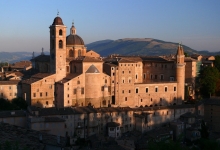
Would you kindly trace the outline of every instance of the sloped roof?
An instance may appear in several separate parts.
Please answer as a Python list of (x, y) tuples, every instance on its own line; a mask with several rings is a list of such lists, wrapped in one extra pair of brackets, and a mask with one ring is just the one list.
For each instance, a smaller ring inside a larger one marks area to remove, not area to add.
[(42, 62), (50, 62), (50, 55), (40, 55), (36, 57), (31, 59), (31, 61)]
[(92, 64), (85, 73), (100, 73), (98, 69)]

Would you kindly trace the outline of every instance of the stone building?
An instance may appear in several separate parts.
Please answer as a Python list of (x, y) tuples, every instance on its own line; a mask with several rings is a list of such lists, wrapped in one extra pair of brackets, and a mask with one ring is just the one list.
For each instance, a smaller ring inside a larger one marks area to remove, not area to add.
[(89, 106), (100, 107), (117, 106), (122, 107), (131, 106), (129, 107), (180, 105), (184, 99), (185, 79), (185, 69), (184, 54), (182, 46), (179, 45), (175, 60), (170, 60), (160, 57), (118, 56), (114, 56), (102, 59), (100, 55), (92, 50), (87, 51), (87, 49), (82, 38), (76, 34), (76, 29), (73, 23), (70, 29), (70, 33), (67, 37), (67, 28), (63, 23), (62, 19), (58, 16), (57, 16), (50, 27), (50, 55), (44, 55), (44, 53), (31, 59), (33, 69), (39, 73), (24, 81), (22, 83), (23, 98), (27, 100), (30, 105), (34, 105), (40, 107), (51, 107), (55, 106), (60, 108), (70, 106)]
[(7, 81), (0, 81), (0, 98), (7, 99), (7, 100), (11, 100), (18, 97), (21, 97), (22, 93), (22, 91), (20, 90), (22, 90), (20, 82), (20, 80), (11, 80)]

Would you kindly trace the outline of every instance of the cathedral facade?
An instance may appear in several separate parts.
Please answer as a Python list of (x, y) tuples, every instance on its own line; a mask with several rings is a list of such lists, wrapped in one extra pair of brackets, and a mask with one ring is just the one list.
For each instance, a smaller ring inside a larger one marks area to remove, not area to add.
[(29, 79), (22, 81), (22, 86), (23, 98), (27, 101), (29, 105), (34, 105), (40, 107), (56, 107), (60, 108), (64, 107), (79, 106), (110, 107), (124, 106), (135, 107), (148, 107), (157, 106), (180, 105), (184, 99), (185, 71), (184, 54), (183, 49), (180, 45), (177, 49), (177, 53), (175, 59), (169, 59), (157, 56), (156, 57), (124, 56), (111, 56), (103, 59), (99, 54), (92, 50), (87, 50), (87, 49), (82, 38), (76, 34), (76, 29), (73, 23), (70, 29), (70, 33), (67, 37), (67, 28), (63, 23), (62, 19), (58, 16), (57, 16), (50, 27), (50, 55), (40, 55), (31, 59), (33, 69), (38, 73), (34, 75)]

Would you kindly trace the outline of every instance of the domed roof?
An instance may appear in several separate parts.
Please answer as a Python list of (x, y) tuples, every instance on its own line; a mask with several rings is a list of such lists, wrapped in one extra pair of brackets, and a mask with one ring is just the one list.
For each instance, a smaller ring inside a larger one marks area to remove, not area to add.
[(84, 45), (84, 43), (83, 39), (79, 36), (75, 34), (71, 34), (67, 36), (66, 39), (66, 45)]
[(64, 25), (61, 18), (58, 16), (56, 18), (55, 17), (52, 25)]

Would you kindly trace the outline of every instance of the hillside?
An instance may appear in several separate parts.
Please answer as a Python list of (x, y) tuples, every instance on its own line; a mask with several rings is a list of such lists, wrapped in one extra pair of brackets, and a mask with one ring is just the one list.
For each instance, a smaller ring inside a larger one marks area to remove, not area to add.
[[(23, 60), (30, 60), (32, 57), (32, 52), (0, 52), (0, 62), (7, 62), (12, 63), (17, 62)], [(35, 57), (36, 56), (40, 55), (40, 51), (39, 53), (35, 53)], [(46, 55), (50, 54), (48, 53), (50, 52), (45, 52)]]
[[(107, 56), (111, 54), (132, 55), (163, 55), (176, 54), (177, 46), (178, 48), (178, 43), (168, 42), (160, 40), (149, 38), (123, 38), (125, 39), (111, 40), (103, 40), (94, 42), (86, 45), (87, 46), (87, 50), (91, 50), (91, 49), (97, 52), (102, 56)], [(0, 52), (0, 62), (7, 62), (11, 63), (23, 60), (30, 60), (32, 56), (32, 52)], [(189, 54), (214, 55), (220, 55), (220, 52), (210, 52), (206, 50), (202, 51), (197, 51), (187, 46), (183, 45), (184, 51), (185, 52)], [(39, 53), (35, 53), (35, 57), (36, 56), (40, 55), (40, 51)], [(44, 52), (47, 56), (50, 52)]]
[[(177, 49), (178, 43), (168, 42), (160, 40), (149, 38), (124, 38), (126, 39), (110, 40), (106, 40), (94, 42), (86, 45), (87, 49), (91, 49), (101, 54), (101, 56), (107, 56), (111, 54), (131, 55), (164, 55), (175, 54)], [(189, 54), (200, 54), (200, 52), (192, 49), (191, 48), (184, 45), (183, 44), (184, 51)], [(210, 53), (206, 51), (202, 52), (206, 54), (206, 55)]]

